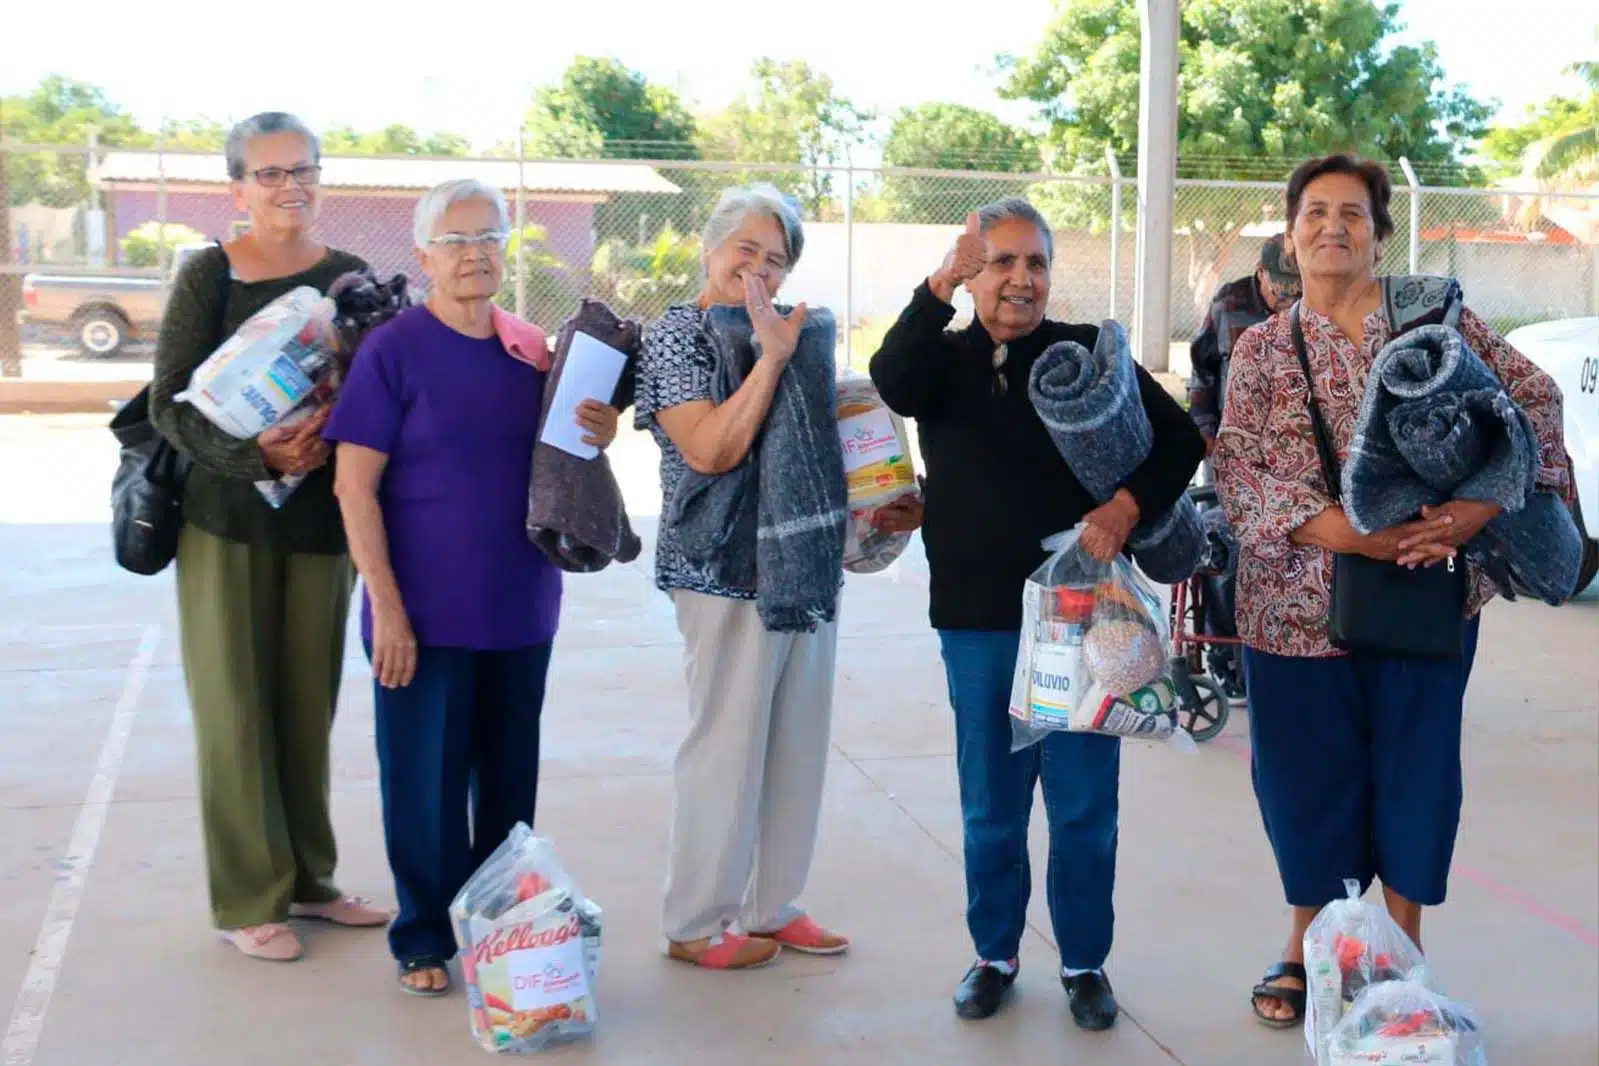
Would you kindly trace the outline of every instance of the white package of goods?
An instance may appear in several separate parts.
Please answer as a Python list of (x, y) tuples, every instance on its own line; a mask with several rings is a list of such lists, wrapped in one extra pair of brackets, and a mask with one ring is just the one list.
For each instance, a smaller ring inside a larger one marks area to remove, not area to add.
[(1432, 990), (1425, 981), (1409, 978), (1382, 982), (1366, 987), (1356, 998), (1348, 1013), (1333, 1029), (1327, 1042), (1327, 1066), (1487, 1066), (1480, 1026), (1471, 1007), (1449, 999)]
[(252, 439), (276, 425), (303, 403), (332, 364), (338, 341), (333, 325), (336, 304), (311, 286), (299, 286), (277, 298), (250, 317), (193, 372), (187, 389), (174, 398), (194, 405), (211, 422), (236, 439)]
[(1359, 881), (1351, 879), (1345, 882), (1346, 898), (1328, 903), (1311, 923), (1302, 941), (1308, 980), (1305, 1038), (1310, 1054), (1320, 1066), (1331, 1066), (1329, 1037), (1350, 1012), (1361, 993), (1374, 986), (1407, 978), (1416, 982), (1425, 972), (1424, 954), (1392, 918), (1384, 905), (1362, 899)]
[(587, 1038), (598, 1023), (595, 990), (601, 944), (602, 912), (581, 890), (561, 864), (550, 841), (536, 836), (527, 825), (520, 822), (460, 891), (449, 908), (465, 975), (473, 1038), (491, 1053), (529, 1053)]
[(1024, 588), (1021, 639), (1009, 705), (1014, 750), (1021, 750), (1057, 731), (1082, 732), (1167, 742), (1192, 752), (1192, 739), (1178, 723), (1179, 700), (1169, 676), (1169, 621), (1158, 594), (1130, 561), (1120, 554), (1107, 564), (1091, 557), (1080, 545), (1081, 525), (1044, 543), (1051, 556), (1032, 574)]
[(872, 521), (877, 509), (908, 496), (920, 496), (908, 435), (903, 420), (885, 405), (869, 377), (847, 370), (837, 382), (837, 418), (848, 488), (848, 503), (851, 513), (846, 535), (844, 567), (850, 573), (866, 574), (881, 571), (900, 557), (913, 534), (879, 531)]

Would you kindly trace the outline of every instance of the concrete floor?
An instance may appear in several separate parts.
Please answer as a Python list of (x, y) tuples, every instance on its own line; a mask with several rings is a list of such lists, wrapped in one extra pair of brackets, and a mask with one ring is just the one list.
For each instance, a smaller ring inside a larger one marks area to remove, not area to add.
[[(547, 708), (539, 828), (607, 914), (598, 1037), (550, 1056), (557, 1061), (628, 1064), (1065, 1062), (1125, 1066), (1273, 1066), (1304, 1061), (1300, 1035), (1261, 1029), (1249, 1016), (1247, 991), (1280, 948), (1286, 916), (1248, 782), (1244, 717), (1195, 756), (1129, 745), (1124, 761), (1118, 939), (1109, 967), (1126, 1015), (1108, 1035), (1072, 1029), (1054, 970), (1047, 917), (1036, 892), (1019, 993), (1008, 1012), (980, 1025), (955, 1019), (948, 998), (968, 960), (950, 724), (935, 641), (926, 624), (925, 566), (916, 550), (890, 574), (852, 580), (846, 594), (834, 747), (822, 837), (807, 902), (819, 918), (854, 935), (857, 949), (841, 961), (795, 959), (746, 976), (699, 973), (663, 960), (656, 935), (674, 748), (684, 724), (679, 635), (645, 563), (572, 579)], [(291, 967), (252, 962), (216, 942), (207, 927), (191, 746), (169, 576), (141, 580), (116, 570), (107, 551), (105, 500), (114, 451), (102, 417), (0, 418), (0, 603), (0, 722), (0, 1002), (14, 1001), (4, 1045), (5, 1066), (314, 1062), (327, 1065), (478, 1061), (461, 996), (434, 1003), (400, 995), (381, 933), (306, 928), (310, 957)], [(1563, 609), (1501, 604), (1490, 610), (1468, 708), (1466, 809), (1451, 902), (1430, 919), (1431, 960), (1450, 991), (1480, 1009), (1494, 1064), (1572, 1066), (1599, 1059), (1599, 612), (1592, 598)], [(371, 736), (370, 678), (353, 642), (335, 740), (335, 806), (345, 888), (389, 900)], [(652, 530), (658, 503), (649, 441), (626, 435), (614, 455), (640, 526)]]

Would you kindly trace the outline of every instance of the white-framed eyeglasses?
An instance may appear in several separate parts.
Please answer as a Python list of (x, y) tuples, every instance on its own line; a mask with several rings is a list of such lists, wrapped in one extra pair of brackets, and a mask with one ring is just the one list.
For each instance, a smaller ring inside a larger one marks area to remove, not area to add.
[(461, 252), (471, 247), (488, 251), (503, 251), (508, 241), (509, 234), (501, 231), (491, 231), (477, 234), (447, 233), (432, 237), (428, 243), (450, 252)]

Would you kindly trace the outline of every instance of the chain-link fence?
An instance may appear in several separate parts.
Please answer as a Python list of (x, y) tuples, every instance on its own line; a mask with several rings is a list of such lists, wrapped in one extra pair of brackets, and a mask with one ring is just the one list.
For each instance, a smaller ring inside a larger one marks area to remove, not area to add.
[[(786, 285), (784, 299), (828, 306), (850, 327), (841, 339), (852, 362), (862, 366), (921, 278), (939, 265), (970, 209), (1003, 196), (1026, 195), (1051, 219), (1056, 251), (1049, 314), (1074, 320), (1131, 319), (1136, 277), (1136, 188), (1132, 179), (683, 161), (591, 161), (340, 156), (325, 158), (319, 232), (324, 241), (362, 256), (380, 273), (417, 275), (409, 219), (422, 191), (445, 179), (472, 175), (504, 190), (515, 217), (502, 304), (552, 327), (584, 296), (603, 298), (622, 314), (647, 319), (697, 293), (700, 231), (722, 188), (751, 180), (770, 181), (799, 198), (807, 214), (807, 250)], [(0, 145), (8, 211), (0, 226), (0, 354), (8, 374), (42, 352), (70, 360), (147, 359), (174, 267), (191, 248), (243, 229), (220, 155), (60, 146)], [(1407, 186), (1402, 180), (1391, 205), (1396, 231), (1383, 250), (1383, 269), (1459, 276), (1473, 307), (1502, 329), (1542, 319), (1599, 313), (1599, 197)], [(1252, 272), (1263, 240), (1283, 229), (1282, 183), (1181, 179), (1177, 183), (1170, 338), (1180, 342), (1195, 333), (1216, 286)]]

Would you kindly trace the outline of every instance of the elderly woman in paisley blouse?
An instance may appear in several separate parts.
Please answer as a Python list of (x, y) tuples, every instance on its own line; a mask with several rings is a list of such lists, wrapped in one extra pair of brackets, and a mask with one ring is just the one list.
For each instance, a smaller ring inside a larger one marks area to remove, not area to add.
[[(1253, 990), (1253, 1010), (1264, 1024), (1287, 1028), (1302, 1019), (1305, 1004), (1304, 931), (1323, 905), (1344, 895), (1343, 880), (1358, 877), (1362, 891), (1380, 879), (1388, 911), (1419, 945), (1422, 908), (1444, 902), (1463, 794), (1460, 747), (1464, 694), (1477, 643), (1477, 614), (1494, 593), (1493, 582), (1468, 563), (1464, 651), (1452, 660), (1335, 649), (1327, 625), (1334, 555), (1359, 555), (1412, 567), (1446, 562), (1499, 512), (1495, 503), (1457, 499), (1397, 527), (1360, 535), (1329, 493), (1314, 440), (1290, 308), (1251, 328), (1237, 343), (1215, 456), (1218, 486), (1239, 544), (1237, 611), (1249, 695), (1254, 787), (1294, 923), (1284, 954)], [(1340, 461), (1345, 461), (1374, 357), (1396, 335), (1458, 309), (1457, 330), (1531, 420), (1539, 447), (1538, 487), (1570, 499), (1570, 472), (1562, 435), (1562, 400), (1555, 383), (1459, 302), (1459, 289), (1449, 278), (1380, 278), (1375, 274), (1383, 244), (1392, 233), (1390, 179), (1382, 167), (1341, 155), (1308, 161), (1293, 174), (1287, 192), (1288, 239), (1304, 282), (1298, 317), (1314, 392)]]

